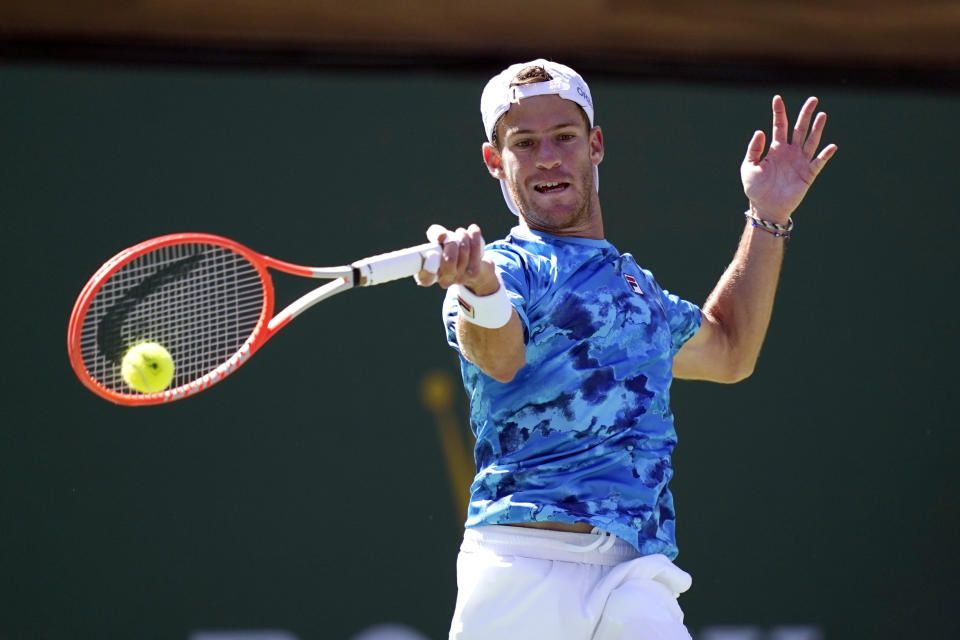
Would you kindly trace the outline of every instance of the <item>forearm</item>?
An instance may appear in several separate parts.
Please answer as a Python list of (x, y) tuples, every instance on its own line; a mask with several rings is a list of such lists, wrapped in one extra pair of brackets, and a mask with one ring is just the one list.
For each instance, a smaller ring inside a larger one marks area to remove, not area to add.
[(461, 354), (468, 360), (477, 366), (487, 375), (501, 382), (510, 382), (516, 373), (525, 363), (525, 349), (522, 324), (518, 314), (514, 311), (506, 325), (493, 329), (487, 328), (471, 323), (462, 317), (458, 318), (456, 330)]
[(771, 319), (774, 300), (785, 249), (785, 240), (757, 227), (752, 226), (748, 221), (733, 259), (703, 306), (702, 310), (708, 321), (713, 321), (724, 337), (727, 361), (731, 369), (732, 379), (743, 379), (752, 373), (761, 349)]
[(484, 242), (478, 226), (473, 224), (466, 229), (461, 228), (454, 232), (434, 224), (428, 229), (427, 238), (444, 246), (437, 272), (421, 271), (416, 277), (418, 284), (428, 286), (436, 282), (444, 288), (459, 287), (449, 291), (456, 294), (460, 310), (457, 318), (456, 331), (458, 346), (463, 357), (476, 365), (489, 376), (501, 382), (509, 382), (524, 364), (526, 356), (522, 322), (509, 301), (503, 284), (497, 274), (493, 259), (484, 256)]

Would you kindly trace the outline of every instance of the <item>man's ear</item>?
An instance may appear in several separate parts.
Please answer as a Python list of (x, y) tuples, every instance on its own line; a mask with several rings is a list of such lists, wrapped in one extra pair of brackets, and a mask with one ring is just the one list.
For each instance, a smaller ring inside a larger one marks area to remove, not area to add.
[(484, 162), (491, 176), (497, 179), (504, 179), (504, 172), (502, 166), (502, 159), (498, 150), (492, 143), (487, 142), (483, 144), (482, 151)]
[(592, 163), (596, 166), (600, 164), (604, 156), (604, 149), (602, 132), (599, 126), (596, 126), (591, 129), (589, 134), (590, 152)]

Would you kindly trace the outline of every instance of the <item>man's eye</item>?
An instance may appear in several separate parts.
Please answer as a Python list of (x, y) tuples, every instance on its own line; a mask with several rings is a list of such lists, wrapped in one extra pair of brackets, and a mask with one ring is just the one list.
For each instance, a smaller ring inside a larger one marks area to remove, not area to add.
[(572, 140), (576, 137), (575, 134), (567, 133), (565, 133), (558, 136), (561, 141), (568, 141)]
[(532, 145), (532, 141), (528, 140), (519, 140), (514, 143), (515, 148), (516, 147), (525, 148), (530, 146)]

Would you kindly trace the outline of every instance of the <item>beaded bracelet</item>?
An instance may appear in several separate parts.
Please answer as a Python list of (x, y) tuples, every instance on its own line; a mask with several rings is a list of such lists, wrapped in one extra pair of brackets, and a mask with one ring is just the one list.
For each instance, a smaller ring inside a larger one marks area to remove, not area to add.
[(792, 218), (788, 218), (788, 224), (784, 225), (763, 219), (753, 214), (749, 210), (744, 213), (745, 217), (750, 219), (753, 227), (761, 229), (777, 237), (781, 237), (788, 241), (791, 237), (790, 233), (794, 227), (794, 222)]

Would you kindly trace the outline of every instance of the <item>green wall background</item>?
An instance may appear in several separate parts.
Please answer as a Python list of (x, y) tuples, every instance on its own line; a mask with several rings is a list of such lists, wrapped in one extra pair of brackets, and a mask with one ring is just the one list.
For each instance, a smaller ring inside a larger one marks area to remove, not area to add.
[[(308, 264), (340, 263), (421, 241), (428, 223), (480, 223), (489, 239), (504, 234), (513, 222), (481, 164), (478, 101), (487, 74), (307, 72), (7, 64), (0, 66), (0, 209), (7, 364), (2, 374), (5, 415), (0, 433), (0, 638), (185, 638), (196, 629), (286, 629), (302, 639), (347, 637), (376, 622), (395, 621), (443, 638), (455, 594), (454, 563), (461, 530), (432, 416), (419, 401), (418, 382), (430, 370), (458, 373), (438, 320), (441, 292), (406, 282), (338, 297), (297, 320), (229, 381), (186, 402), (144, 410), (115, 407), (89, 394), (72, 375), (63, 343), (74, 296), (101, 263), (121, 248), (155, 235), (188, 229), (223, 234), (280, 258)], [(678, 382), (673, 390), (680, 440), (675, 459), (680, 564), (694, 575), (694, 587), (682, 600), (692, 631), (715, 625), (812, 625), (829, 638), (948, 638), (960, 635), (953, 605), (959, 591), (956, 392), (959, 94), (880, 92), (837, 87), (705, 85), (589, 77), (608, 148), (600, 179), (609, 240), (652, 270), (668, 289), (702, 302), (733, 253), (745, 205), (737, 170), (752, 130), (769, 127), (769, 96), (782, 90), (793, 116), (806, 95), (817, 93), (830, 117), (825, 140), (840, 149), (798, 212), (769, 339), (754, 377), (734, 387)], [(289, 298), (303, 287), (294, 278), (280, 285)], [(465, 426), (465, 399), (458, 395), (457, 412)]]

